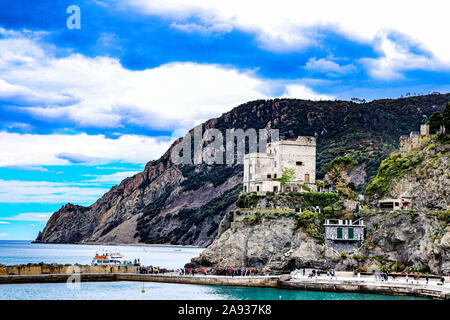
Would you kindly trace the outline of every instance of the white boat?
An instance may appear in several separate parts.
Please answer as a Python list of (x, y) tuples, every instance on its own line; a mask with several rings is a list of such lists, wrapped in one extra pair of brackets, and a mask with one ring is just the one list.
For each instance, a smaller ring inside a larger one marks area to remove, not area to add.
[(139, 259), (132, 261), (126, 260), (122, 254), (118, 253), (113, 253), (109, 252), (105, 251), (107, 252), (100, 252), (102, 253), (97, 252), (95, 256), (92, 260), (91, 265), (94, 266), (108, 265), (109, 266), (137, 266), (141, 265)]

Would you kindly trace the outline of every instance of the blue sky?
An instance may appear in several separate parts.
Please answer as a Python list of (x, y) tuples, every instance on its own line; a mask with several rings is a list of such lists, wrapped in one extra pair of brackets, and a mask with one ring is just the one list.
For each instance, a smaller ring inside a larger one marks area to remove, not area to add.
[[(95, 0), (73, 1), (0, 1), (0, 239), (34, 239), (51, 214), (67, 202), (89, 205), (113, 185), (143, 169), (146, 162), (160, 157), (173, 140), (198, 123), (221, 114), (248, 100), (287, 97), (309, 99), (396, 98), (409, 93), (450, 92), (450, 43), (444, 39), (450, 24), (446, 1), (428, 1), (426, 6), (417, 1), (379, 1), (375, 3), (358, 1), (272, 1), (201, 1), (149, 0), (111, 1)], [(68, 5), (78, 5), (81, 11), (81, 29), (67, 29)]]

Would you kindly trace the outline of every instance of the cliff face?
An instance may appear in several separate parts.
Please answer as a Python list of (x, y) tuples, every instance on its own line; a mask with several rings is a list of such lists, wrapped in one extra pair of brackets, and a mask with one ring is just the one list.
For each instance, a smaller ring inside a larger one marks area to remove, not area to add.
[[(278, 199), (271, 195), (258, 199), (252, 209), (238, 209), (228, 214), (223, 221), (218, 238), (197, 258), (193, 259), (189, 265), (194, 268), (204, 266), (220, 269), (231, 267), (259, 267), (265, 272), (276, 273), (285, 273), (301, 268), (352, 270), (359, 268), (363, 271), (380, 270), (395, 271), (412, 270), (430, 271), (437, 274), (450, 271), (450, 238), (449, 155), (450, 147), (448, 136), (425, 136), (418, 147), (411, 153), (393, 153), (381, 163), (378, 174), (369, 186), (366, 192), (375, 197), (397, 198), (406, 193), (412, 198), (413, 210), (381, 212), (364, 208), (357, 214), (365, 220), (365, 240), (358, 249), (352, 252), (339, 252), (324, 244), (324, 218), (344, 219), (345, 215), (354, 219), (354, 214), (343, 208), (334, 212), (325, 210), (319, 213), (305, 212), (299, 213), (287, 208), (324, 206), (334, 206), (340, 201), (324, 193), (312, 193), (277, 195)], [(276, 209), (278, 204), (285, 209)]]
[[(178, 141), (158, 160), (149, 162), (143, 172), (122, 181), (89, 207), (84, 207), (67, 204), (54, 214), (36, 240), (40, 242), (67, 243), (160, 243), (209, 245), (217, 234), (219, 224), (226, 212), (234, 208), (242, 177), (242, 165), (174, 165), (170, 160), (171, 151)], [(397, 147), (399, 136), (418, 126), (423, 114), (429, 115), (437, 110), (441, 110), (450, 98), (449, 94), (414, 97), (394, 100), (379, 100), (364, 104), (357, 104), (345, 101), (310, 101), (291, 99), (260, 100), (246, 103), (219, 117), (203, 123), (203, 130), (214, 128), (224, 131), (229, 128), (256, 129), (267, 128), (280, 129), (280, 139), (291, 139), (301, 135), (316, 136), (318, 142), (317, 151), (317, 165), (318, 179), (323, 177), (323, 165), (337, 156), (349, 153), (361, 164), (357, 181), (363, 186), (376, 174), (380, 159), (384, 158)]]
[(207, 248), (201, 253), (200, 257), (192, 259), (188, 266), (193, 268), (208, 267), (219, 269), (231, 267), (257, 267), (268, 273), (285, 273), (302, 268), (309, 268), (345, 270), (354, 270), (358, 268), (364, 271), (379, 270), (385, 268), (392, 271), (400, 271), (412, 268), (436, 273), (450, 271), (450, 229), (448, 222), (432, 215), (420, 214), (415, 215), (403, 214), (378, 213), (366, 217), (366, 242), (356, 251), (344, 255), (328, 247), (321, 241), (309, 236), (304, 228), (295, 229), (297, 222), (295, 218), (282, 216), (276, 219), (263, 219), (262, 223), (236, 228), (228, 228)]
[(383, 198), (392, 198), (396, 199), (404, 196), (411, 197), (414, 210), (419, 211), (445, 210), (450, 208), (450, 172), (449, 174), (450, 162), (449, 156), (450, 148), (450, 143), (444, 140), (449, 138), (434, 136), (424, 136), (418, 146), (409, 153), (401, 153), (397, 152), (393, 153), (381, 163), (380, 169), (376, 177), (369, 185), (366, 191), (366, 193), (372, 201)]

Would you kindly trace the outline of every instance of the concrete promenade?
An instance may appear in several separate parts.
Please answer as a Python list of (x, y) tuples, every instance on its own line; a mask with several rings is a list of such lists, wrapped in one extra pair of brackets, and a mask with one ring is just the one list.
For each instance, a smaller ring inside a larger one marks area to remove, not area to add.
[(319, 291), (345, 292), (382, 294), (393, 295), (406, 295), (450, 300), (450, 284), (438, 285), (439, 281), (435, 280), (429, 280), (428, 284), (423, 280), (414, 281), (410, 277), (406, 283), (405, 278), (396, 278), (396, 280), (391, 279), (387, 281), (376, 280), (373, 276), (357, 277), (350, 276), (351, 272), (346, 276), (329, 277), (324, 275), (317, 277), (309, 278), (306, 276), (299, 276), (286, 279), (281, 278), (278, 284), (279, 288)]
[(372, 277), (363, 277), (339, 276), (331, 278), (323, 275), (318, 277), (311, 278), (299, 276), (293, 277), (288, 275), (276, 276), (237, 276), (233, 277), (229, 276), (201, 275), (179, 275), (178, 273), (166, 274), (105, 273), (104, 273), (84, 273), (79, 275), (69, 274), (16, 275), (4, 275), (0, 276), (0, 284), (63, 282), (78, 280), (75, 277), (79, 276), (79, 281), (83, 282), (92, 281), (142, 281), (176, 283), (204, 285), (236, 286), (282, 288), (287, 289), (320, 291), (366, 293), (397, 295), (408, 295), (439, 299), (450, 300), (450, 286), (448, 283), (444, 285), (437, 285), (437, 280), (430, 280), (428, 284), (423, 280), (406, 283), (404, 279), (393, 281), (384, 281), (376, 280)]

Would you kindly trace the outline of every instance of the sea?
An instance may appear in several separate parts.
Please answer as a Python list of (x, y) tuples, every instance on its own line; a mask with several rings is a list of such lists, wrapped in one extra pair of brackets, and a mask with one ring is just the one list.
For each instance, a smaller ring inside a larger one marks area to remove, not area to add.
[[(324, 292), (312, 291), (288, 290), (282, 289), (200, 285), (126, 281), (115, 282), (83, 282), (77, 285), (62, 283), (20, 284), (0, 284), (0, 300), (145, 300), (298, 300), (412, 300), (423, 299), (416, 297), (380, 295), (374, 294)], [(0, 264), (6, 265), (29, 264), (27, 263), (89, 264), (97, 251), (107, 250), (120, 253), (131, 260), (139, 258), (144, 265), (151, 265), (169, 269), (177, 269), (181, 268), (194, 257), (198, 257), (204, 248), (173, 246), (124, 246), (64, 244), (34, 244), (29, 241), (0, 241)]]

